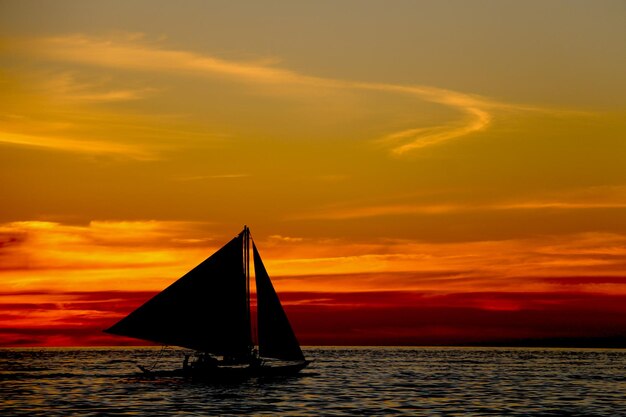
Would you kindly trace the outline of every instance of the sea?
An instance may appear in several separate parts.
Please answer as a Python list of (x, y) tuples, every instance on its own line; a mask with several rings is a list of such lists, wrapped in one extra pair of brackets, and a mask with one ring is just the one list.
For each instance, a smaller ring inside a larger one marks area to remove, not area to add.
[(244, 381), (223, 383), (191, 381), (176, 377), (146, 378), (141, 376), (137, 363), (156, 370), (181, 367), (184, 351), (176, 348), (140, 347), (118, 348), (52, 348), (0, 349), (0, 416), (224, 416), (235, 415), (314, 416), (396, 415), (423, 416), (626, 416), (626, 351), (605, 349), (408, 347), (309, 347), (304, 349), (306, 357), (315, 361), (297, 376), (276, 378), (252, 378)]

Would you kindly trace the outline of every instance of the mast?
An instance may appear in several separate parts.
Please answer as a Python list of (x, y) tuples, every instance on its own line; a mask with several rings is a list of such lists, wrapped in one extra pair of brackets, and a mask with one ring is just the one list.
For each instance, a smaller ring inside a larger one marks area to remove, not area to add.
[(250, 244), (249, 246), (250, 238), (250, 231), (246, 224), (244, 225), (243, 248), (243, 258), (245, 279), (246, 295), (246, 315), (248, 322), (248, 330), (250, 339), (250, 344), (249, 348), (252, 349), (254, 345), (254, 339), (252, 333), (252, 321), (250, 303), (250, 259), (249, 254)]

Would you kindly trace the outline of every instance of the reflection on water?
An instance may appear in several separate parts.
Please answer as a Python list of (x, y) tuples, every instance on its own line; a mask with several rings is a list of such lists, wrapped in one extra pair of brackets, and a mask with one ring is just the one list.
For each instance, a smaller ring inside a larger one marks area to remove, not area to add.
[[(151, 366), (159, 354), (160, 348), (12, 349), (0, 349), (0, 415), (45, 416), (222, 415), (246, 414), (261, 415), (394, 415), (463, 416), (501, 415), (526, 416), (626, 416), (626, 351), (616, 350), (468, 348), (305, 348), (305, 355), (316, 360), (297, 377), (270, 379), (251, 379), (243, 382), (226, 384), (196, 383), (176, 378), (145, 379), (138, 377), (136, 363)], [(161, 357), (156, 369), (176, 368), (182, 363), (182, 351), (168, 348)]]

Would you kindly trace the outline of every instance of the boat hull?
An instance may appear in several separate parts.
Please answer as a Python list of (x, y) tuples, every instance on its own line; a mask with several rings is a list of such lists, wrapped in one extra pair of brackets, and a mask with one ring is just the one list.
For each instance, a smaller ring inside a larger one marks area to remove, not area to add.
[(152, 371), (142, 368), (145, 376), (154, 377), (181, 377), (194, 380), (227, 381), (232, 380), (238, 380), (257, 377), (277, 377), (292, 376), (297, 374), (308, 365), (311, 361), (300, 361), (295, 363), (264, 365), (243, 365), (221, 366), (206, 368), (196, 368), (190, 367), (186, 369), (180, 369), (165, 371)]

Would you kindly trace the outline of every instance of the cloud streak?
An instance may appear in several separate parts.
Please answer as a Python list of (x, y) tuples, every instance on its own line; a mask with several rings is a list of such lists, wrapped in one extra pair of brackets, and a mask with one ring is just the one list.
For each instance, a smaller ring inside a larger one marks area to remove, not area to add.
[(175, 180), (184, 182), (197, 181), (207, 180), (220, 179), (237, 179), (250, 177), (250, 174), (224, 174), (206, 175), (190, 176), (176, 177)]
[[(140, 36), (135, 35), (109, 39), (96, 38), (83, 35), (70, 35), (22, 40), (23, 50), (38, 54), (48, 59), (130, 70), (167, 72), (182, 74), (226, 78), (232, 80), (283, 89), (287, 86), (305, 88), (308, 94), (314, 94), (320, 89), (374, 91), (407, 95), (429, 102), (447, 106), (464, 114), (464, 118), (443, 126), (407, 129), (387, 134), (377, 142), (390, 145), (393, 153), (399, 155), (423, 148), (437, 145), (487, 129), (493, 119), (495, 111), (521, 107), (455, 91), (427, 86), (410, 86), (380, 83), (370, 83), (311, 76), (257, 62), (240, 62), (225, 60), (204, 54), (163, 48), (142, 40)], [(117, 92), (118, 98), (132, 98), (127, 93)], [(108, 98), (115, 99), (115, 92), (111, 92)]]
[[(455, 341), (471, 340), (464, 331), (488, 322), (494, 332), (473, 333), (487, 337), (524, 320), (525, 326), (510, 334), (521, 338), (527, 330), (533, 337), (557, 333), (561, 319), (576, 309), (578, 316), (587, 320), (589, 327), (579, 327), (580, 335), (591, 335), (599, 323), (618, 323), (604, 318), (624, 317), (626, 236), (615, 234), (580, 234), (527, 239), (450, 243), (433, 243), (405, 240), (386, 240), (363, 242), (308, 238), (279, 235), (254, 236), (294, 326), (308, 343), (323, 343), (340, 340), (350, 343), (389, 343), (407, 333), (406, 343), (443, 340), (437, 336), (441, 330), (427, 326), (455, 327)], [(231, 235), (212, 232), (214, 225), (193, 222), (139, 221), (101, 221), (80, 225), (32, 221), (0, 224), (0, 344), (108, 344), (121, 342), (101, 336), (100, 331), (184, 274), (216, 250)], [(374, 323), (371, 339), (366, 340), (355, 333), (346, 340), (340, 337), (350, 333), (348, 325)], [(346, 321), (338, 324), (332, 317), (342, 316), (346, 312)], [(547, 329), (542, 324), (546, 318), (555, 321)], [(424, 317), (437, 317), (437, 323)]]
[[(625, 295), (570, 292), (501, 293), (497, 292), (483, 292), (438, 294), (412, 291), (375, 291), (342, 293), (332, 292), (301, 292), (281, 292), (281, 299), (300, 342), (306, 345), (342, 344), (349, 345), (411, 345), (450, 344), (544, 337), (578, 337), (619, 336), (625, 324)], [(111, 325), (150, 298), (154, 293), (127, 291), (95, 291), (46, 293), (0, 292), (0, 346), (68, 346), (138, 344), (146, 344), (141, 340), (112, 337), (102, 333), (102, 329)], [(577, 326), (572, 328), (571, 321), (576, 320)]]
[(360, 205), (356, 207), (333, 207), (293, 216), (294, 220), (305, 220), (309, 219), (322, 220), (340, 220), (368, 218), (401, 215), (434, 215), (450, 213), (457, 213), (499, 211), (561, 210), (619, 209), (626, 208), (626, 197), (617, 195), (596, 195), (595, 198), (585, 198), (541, 199), (532, 199), (525, 201), (506, 201), (486, 203), (455, 203), (433, 204), (427, 203), (419, 204), (406, 204)]
[(78, 103), (99, 103), (118, 102), (140, 100), (145, 98), (157, 91), (153, 88), (117, 89), (107, 87), (105, 80), (100, 80), (90, 83), (78, 81), (72, 73), (67, 72), (61, 74), (45, 75), (46, 80), (43, 84), (42, 90), (56, 101), (60, 101)]
[(33, 221), (7, 223), (0, 225), (0, 288), (30, 288), (65, 289), (74, 287), (79, 281), (81, 289), (119, 286), (121, 276), (127, 278), (125, 286), (135, 286), (135, 279), (138, 285), (150, 287), (157, 280), (163, 282), (182, 275), (189, 266), (198, 263), (215, 249), (215, 243), (206, 237), (211, 226), (205, 223), (156, 221), (112, 222), (94, 221), (86, 225), (69, 225), (51, 222)]
[(145, 149), (144, 147), (108, 141), (100, 141), (77, 139), (59, 136), (39, 134), (23, 134), (6, 131), (0, 131), (0, 143), (64, 151), (69, 151), (77, 153), (115, 155), (122, 155), (140, 160), (151, 160), (155, 158), (154, 153)]
[(466, 115), (465, 119), (450, 125), (430, 128), (413, 128), (389, 134), (378, 141), (386, 144), (390, 142), (394, 144), (393, 153), (400, 155), (413, 150), (436, 145), (486, 129), (493, 119), (492, 111), (496, 109), (505, 109), (513, 106), (484, 98), (445, 89), (422, 86), (402, 86), (387, 84), (357, 84), (359, 88), (400, 93), (415, 96), (427, 101), (444, 105), (455, 109)]
[[(479, 289), (516, 290), (559, 289), (562, 283), (545, 281), (546, 277), (582, 276), (597, 277), (623, 276), (626, 237), (616, 234), (579, 234), (551, 238), (449, 243), (432, 243), (407, 240), (391, 240), (364, 242), (292, 237), (277, 235), (255, 236), (257, 245), (262, 250), (266, 265), (280, 291), (320, 290), (336, 291), (403, 290), (435, 291), (442, 288), (459, 292)], [(29, 221), (0, 224), (0, 291), (16, 289), (68, 291), (80, 283), (82, 289), (158, 290), (182, 275), (209, 255), (230, 238), (231, 234), (215, 233), (211, 224), (191, 222), (146, 221), (136, 222), (92, 222), (87, 225), (67, 225), (58, 223)], [(589, 284), (593, 290), (624, 292), (624, 283), (594, 281)]]

